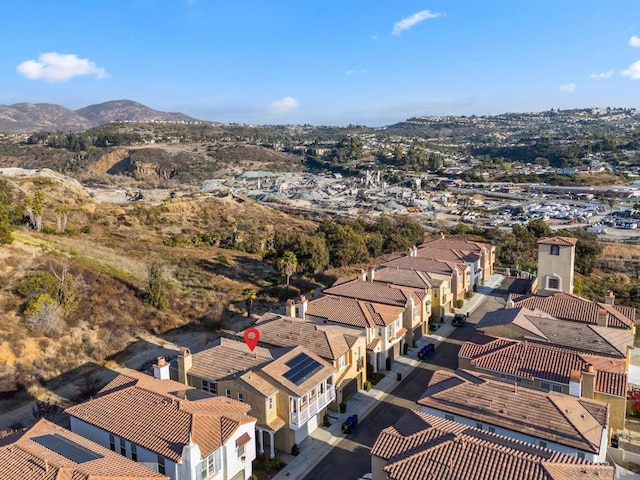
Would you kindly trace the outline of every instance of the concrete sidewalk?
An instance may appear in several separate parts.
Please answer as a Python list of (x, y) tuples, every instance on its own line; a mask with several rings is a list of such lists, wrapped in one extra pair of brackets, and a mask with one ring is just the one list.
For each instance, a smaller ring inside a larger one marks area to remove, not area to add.
[[(278, 455), (287, 465), (272, 480), (282, 480), (301, 479), (308, 473), (346, 436), (341, 430), (342, 424), (348, 416), (357, 413), (359, 423), (398, 385), (397, 375), (399, 372), (404, 379), (421, 361), (409, 356), (401, 356), (392, 363), (391, 371), (384, 371), (385, 375), (370, 391), (360, 391), (348, 401), (347, 412), (340, 414), (328, 409), (331, 424), (329, 428), (319, 427), (313, 432), (299, 445), (300, 453), (296, 457), (282, 453)], [(456, 313), (471, 313), (483, 302), (493, 289), (500, 285), (505, 277), (501, 275), (496, 274), (489, 277), (486, 285), (480, 286), (474, 297), (466, 301), (462, 309), (456, 309)], [(437, 346), (456, 329), (449, 320), (444, 322), (435, 332), (419, 339), (417, 343), (416, 351), (428, 342), (433, 342)]]

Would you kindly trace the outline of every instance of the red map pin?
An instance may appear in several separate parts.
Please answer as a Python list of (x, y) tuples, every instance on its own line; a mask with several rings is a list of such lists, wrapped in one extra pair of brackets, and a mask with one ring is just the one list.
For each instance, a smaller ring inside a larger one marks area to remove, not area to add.
[(259, 335), (260, 337), (259, 331), (255, 328), (250, 328), (244, 331), (244, 336), (245, 342), (251, 351), (253, 352), (259, 341)]

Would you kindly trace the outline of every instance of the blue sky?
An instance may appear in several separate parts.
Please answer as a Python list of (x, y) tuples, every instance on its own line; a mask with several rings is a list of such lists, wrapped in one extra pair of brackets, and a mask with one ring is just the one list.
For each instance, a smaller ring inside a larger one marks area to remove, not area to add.
[(640, 0), (444, 0), (438, 1), (390, 0), (24, 0), (4, 3), (0, 21), (0, 105), (24, 102), (58, 104), (74, 109), (114, 99), (133, 99), (157, 110), (182, 112), (206, 120), (263, 124), (286, 123), (385, 125), (420, 115), (477, 115), (594, 106), (640, 107)]

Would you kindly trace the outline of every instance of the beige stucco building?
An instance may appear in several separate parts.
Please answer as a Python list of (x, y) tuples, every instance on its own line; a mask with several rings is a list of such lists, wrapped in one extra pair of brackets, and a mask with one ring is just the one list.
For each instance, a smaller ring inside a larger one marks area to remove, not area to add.
[(538, 266), (537, 295), (552, 295), (559, 292), (573, 293), (574, 285), (573, 281), (574, 277), (575, 251), (577, 239), (568, 237), (545, 237), (538, 240)]

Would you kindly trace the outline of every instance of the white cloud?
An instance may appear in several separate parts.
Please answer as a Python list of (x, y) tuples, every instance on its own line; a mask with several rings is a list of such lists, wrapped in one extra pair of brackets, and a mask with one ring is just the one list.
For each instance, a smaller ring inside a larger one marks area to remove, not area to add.
[(611, 78), (613, 74), (613, 70), (603, 72), (599, 73), (592, 73), (590, 78), (598, 80), (601, 79), (606, 79)]
[(299, 108), (300, 102), (296, 99), (292, 97), (288, 96), (281, 99), (273, 101), (269, 106), (268, 110), (272, 113), (280, 113), (290, 111)]
[(352, 70), (347, 70), (346, 73), (348, 75), (363, 75), (369, 72), (368, 71), (367, 69), (350, 69)]
[(561, 85), (558, 87), (561, 92), (570, 93), (572, 93), (576, 91), (577, 85), (574, 83), (571, 83), (567, 84)]
[(394, 35), (400, 35), (404, 31), (409, 29), (421, 22), (428, 19), (438, 18), (442, 14), (432, 12), (429, 10), (423, 10), (401, 20), (395, 24), (392, 33)]
[(625, 76), (635, 80), (639, 80), (640, 78), (640, 59), (632, 64), (626, 69), (620, 72), (622, 76)]
[(88, 59), (79, 58), (74, 54), (61, 54), (54, 52), (48, 52), (40, 55), (37, 60), (27, 60), (16, 67), (17, 71), (27, 78), (32, 80), (41, 79), (53, 82), (60, 82), (67, 81), (74, 77), (86, 75), (93, 75), (98, 79), (110, 78), (104, 68), (99, 67), (93, 62)]
[(633, 47), (640, 47), (640, 37), (636, 36), (632, 36), (629, 41), (629, 45)]

